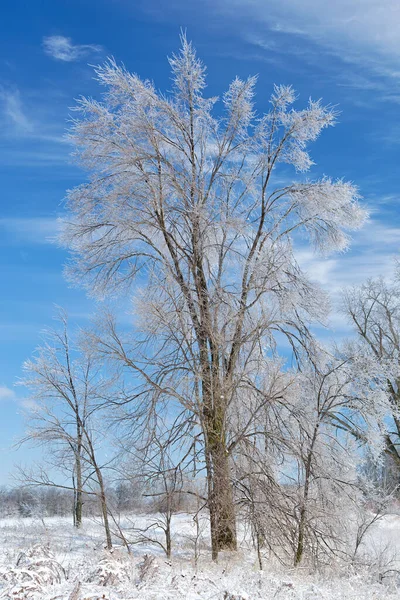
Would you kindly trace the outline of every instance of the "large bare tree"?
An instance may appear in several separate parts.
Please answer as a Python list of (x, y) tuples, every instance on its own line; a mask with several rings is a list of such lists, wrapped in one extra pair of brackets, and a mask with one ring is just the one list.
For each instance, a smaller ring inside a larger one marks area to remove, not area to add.
[(113, 348), (142, 382), (130, 399), (143, 409), (174, 402), (200, 431), (207, 471), (213, 555), (216, 559), (219, 549), (236, 549), (235, 513), (230, 474), (229, 420), (231, 403), (242, 394), (244, 387), (252, 391), (261, 367), (267, 366), (266, 356), (275, 346), (275, 333), (285, 335), (294, 348), (308, 337), (307, 325), (310, 319), (323, 318), (327, 309), (323, 298), (300, 271), (294, 256), (293, 242), (299, 235), (306, 235), (316, 247), (325, 251), (346, 249), (349, 241), (346, 231), (360, 226), (364, 218), (356, 189), (349, 183), (324, 178), (316, 181), (283, 182), (278, 166), (285, 163), (304, 173), (313, 164), (306, 146), (336, 120), (332, 109), (312, 100), (302, 111), (293, 108), (296, 97), (291, 87), (275, 86), (267, 114), (256, 115), (253, 103), (255, 76), (243, 81), (236, 78), (222, 98), (221, 108), (215, 110), (217, 98), (205, 98), (205, 68), (183, 35), (181, 51), (170, 59), (174, 89), (168, 97), (112, 61), (96, 69), (97, 77), (106, 90), (103, 100), (80, 99), (72, 134), (79, 162), (89, 171), (88, 181), (70, 192), (63, 240), (73, 253), (69, 276), (99, 297), (111, 293), (119, 286), (136, 284), (136, 315), (131, 353), (119, 348), (112, 330)]

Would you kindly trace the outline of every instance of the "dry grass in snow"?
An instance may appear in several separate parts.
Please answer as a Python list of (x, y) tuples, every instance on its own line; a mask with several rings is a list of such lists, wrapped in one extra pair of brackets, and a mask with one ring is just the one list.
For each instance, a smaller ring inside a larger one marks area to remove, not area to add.
[[(395, 568), (388, 569), (381, 583), (377, 574), (366, 568), (358, 572), (329, 569), (323, 573), (313, 574), (301, 569), (286, 569), (266, 559), (264, 571), (259, 572), (254, 552), (244, 547), (236, 554), (223, 553), (218, 564), (211, 563), (205, 540), (196, 566), (193, 557), (193, 543), (190, 517), (181, 516), (175, 518), (175, 552), (171, 561), (167, 561), (160, 550), (151, 545), (133, 545), (130, 556), (122, 546), (117, 546), (111, 554), (103, 549), (101, 524), (87, 522), (79, 533), (74, 530), (69, 520), (64, 518), (26, 519), (7, 519), (0, 521), (0, 598), (10, 600), (247, 600), (381, 600), (400, 598), (400, 582)], [(384, 555), (389, 546), (394, 552), (400, 533), (400, 518), (393, 516), (380, 525), (379, 535), (370, 540), (371, 551)], [(132, 517), (136, 523), (145, 521), (144, 517)]]

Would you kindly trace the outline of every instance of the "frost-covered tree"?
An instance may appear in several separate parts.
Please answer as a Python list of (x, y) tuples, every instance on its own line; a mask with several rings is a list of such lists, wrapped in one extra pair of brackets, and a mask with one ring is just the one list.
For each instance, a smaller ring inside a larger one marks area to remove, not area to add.
[(386, 388), (386, 378), (376, 358), (359, 355), (349, 356), (349, 347), (331, 352), (321, 349), (314, 353), (313, 361), (304, 360), (300, 371), (281, 373), (280, 377), (286, 384), (279, 397), (265, 405), (252, 426), (251, 435), (241, 440), (236, 452), (236, 485), (241, 504), (250, 523), (261, 566), (261, 549), (266, 548), (285, 561), (293, 560), (296, 566), (306, 557), (319, 562), (330, 560), (332, 553), (346, 554), (352, 515), (368, 487), (360, 476), (359, 468), (363, 460), (363, 448), (368, 448), (375, 461), (379, 459), (386, 432), (383, 419), (391, 405)]
[(386, 432), (382, 417), (387, 413), (390, 404), (386, 388), (386, 380), (378, 362), (372, 357), (368, 360), (359, 356), (337, 351), (336, 356), (322, 351), (313, 365), (309, 364), (299, 376), (300, 400), (291, 410), (290, 420), (294, 423), (295, 436), (292, 450), (296, 465), (297, 511), (296, 509), (295, 564), (300, 564), (307, 547), (313, 547), (314, 553), (318, 549), (334, 551), (341, 548), (347, 540), (342, 537), (350, 518), (337, 519), (339, 514), (351, 514), (354, 507), (359, 501), (363, 488), (358, 471), (362, 458), (362, 446), (366, 445), (375, 460), (379, 458)]
[(257, 115), (253, 102), (256, 78), (234, 80), (222, 98), (221, 108), (215, 112), (216, 98), (205, 97), (205, 68), (184, 35), (180, 52), (170, 59), (174, 88), (168, 96), (157, 91), (154, 85), (120, 67), (112, 60), (96, 70), (97, 78), (106, 89), (102, 102), (84, 98), (79, 101), (72, 136), (79, 162), (90, 173), (87, 182), (68, 193), (68, 211), (63, 238), (73, 255), (68, 275), (95, 295), (104, 296), (114, 292), (118, 286), (135, 285), (136, 296), (134, 333), (130, 353), (114, 344), (112, 352), (120, 357), (141, 382), (130, 398), (139, 411), (170, 403), (181, 407), (201, 438), (207, 472), (213, 558), (221, 548), (236, 548), (235, 514), (230, 474), (230, 457), (234, 447), (228, 440), (231, 403), (247, 389), (251, 390), (265, 354), (275, 346), (275, 333), (285, 335), (295, 350), (308, 336), (308, 321), (326, 316), (326, 304), (321, 294), (310, 284), (295, 261), (293, 244), (297, 235), (306, 236), (317, 249), (326, 252), (345, 249), (350, 241), (346, 231), (359, 227), (366, 216), (358, 202), (357, 190), (350, 183), (325, 177), (317, 181), (305, 180), (283, 184), (280, 177), (274, 178), (280, 164), (290, 165), (298, 172), (306, 172), (312, 164), (307, 145), (317, 139), (321, 131), (335, 123), (334, 110), (311, 100), (304, 109), (294, 109), (296, 95), (290, 86), (275, 86), (267, 113)]
[[(154, 437), (143, 458), (141, 468), (144, 485), (144, 497), (151, 500), (151, 507), (155, 515), (143, 531), (137, 531), (140, 541), (151, 541), (159, 545), (164, 551), (168, 559), (171, 559), (172, 543), (171, 527), (173, 514), (179, 511), (183, 485), (183, 475), (179, 466), (175, 466), (169, 455), (170, 446), (160, 433), (158, 437)], [(163, 542), (151, 535), (160, 530), (163, 534)]]
[[(97, 445), (98, 437), (99, 414), (112, 389), (113, 377), (104, 377), (101, 367), (88, 345), (75, 339), (69, 332), (66, 314), (60, 310), (59, 319), (62, 327), (49, 330), (44, 334), (44, 343), (37, 350), (33, 358), (24, 363), (24, 377), (20, 383), (29, 389), (31, 403), (27, 416), (27, 430), (23, 441), (46, 447), (56, 459), (58, 470), (64, 470), (73, 459), (74, 522), (77, 527), (81, 526), (84, 492), (94, 494), (99, 498), (108, 549), (112, 547), (109, 523), (107, 501), (102, 464), (99, 458)], [(67, 489), (68, 486), (53, 482), (50, 475), (44, 468), (39, 474), (25, 475), (30, 483)]]
[(400, 472), (400, 374), (399, 370), (400, 360), (400, 287), (398, 279), (392, 282), (388, 282), (381, 278), (371, 279), (361, 286), (349, 289), (344, 293), (343, 304), (344, 310), (354, 328), (360, 342), (359, 352), (366, 356), (371, 355), (380, 363), (382, 372), (387, 374), (387, 387), (390, 398), (390, 407), (387, 414), (381, 418), (390, 418), (391, 424), (386, 436), (385, 452), (396, 467), (398, 479)]

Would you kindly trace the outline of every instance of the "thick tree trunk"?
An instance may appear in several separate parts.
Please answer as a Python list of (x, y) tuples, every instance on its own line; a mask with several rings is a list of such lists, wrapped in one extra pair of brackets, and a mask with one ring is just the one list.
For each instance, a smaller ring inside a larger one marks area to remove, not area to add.
[(229, 464), (229, 455), (226, 447), (223, 412), (218, 410), (214, 407), (211, 418), (206, 419), (207, 432), (207, 472), (212, 552), (212, 559), (217, 560), (219, 550), (237, 550), (235, 509)]
[(229, 459), (227, 451), (224, 443), (220, 442), (214, 448), (212, 453), (214, 472), (214, 486), (215, 504), (217, 520), (217, 540), (218, 550), (237, 550), (235, 509), (234, 505), (232, 485), (230, 476)]

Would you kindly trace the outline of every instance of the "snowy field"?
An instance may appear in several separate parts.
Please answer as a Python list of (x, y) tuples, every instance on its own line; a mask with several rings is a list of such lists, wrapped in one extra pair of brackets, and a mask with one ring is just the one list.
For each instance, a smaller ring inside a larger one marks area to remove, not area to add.
[[(384, 572), (383, 582), (379, 582), (377, 571), (367, 567), (356, 573), (349, 568), (346, 572), (334, 565), (323, 573), (311, 574), (305, 569), (285, 569), (266, 558), (264, 570), (260, 573), (255, 553), (247, 548), (243, 538), (240, 551), (234, 555), (222, 553), (217, 565), (210, 562), (206, 526), (204, 520), (197, 561), (194, 560), (196, 532), (190, 517), (182, 515), (175, 517), (173, 525), (173, 556), (171, 561), (166, 560), (162, 550), (153, 544), (134, 544), (130, 556), (117, 539), (112, 553), (104, 550), (101, 524), (87, 520), (78, 534), (68, 518), (20, 519), (0, 519), (0, 598), (19, 600), (161, 600), (165, 599), (210, 600), (379, 600), (400, 598), (400, 582), (397, 572), (396, 554), (400, 556), (400, 517), (393, 515), (380, 522), (369, 542), (369, 552), (381, 561), (381, 576)], [(147, 518), (135, 516), (123, 525), (143, 526)]]

